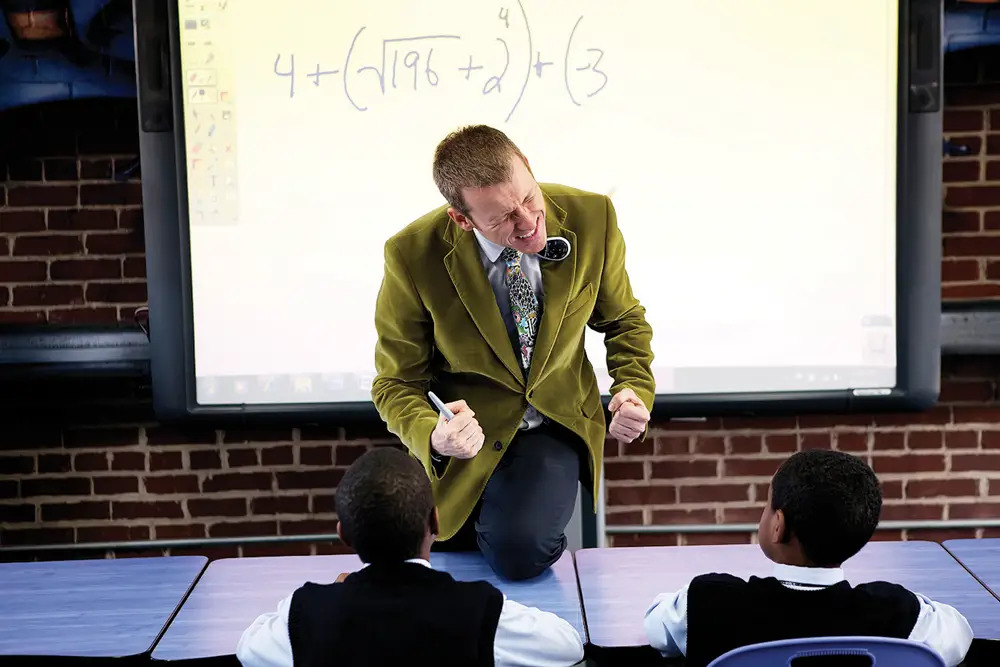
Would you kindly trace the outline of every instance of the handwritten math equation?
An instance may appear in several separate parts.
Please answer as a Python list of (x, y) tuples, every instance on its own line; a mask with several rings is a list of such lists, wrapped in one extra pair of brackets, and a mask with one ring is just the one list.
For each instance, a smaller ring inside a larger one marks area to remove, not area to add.
[[(505, 122), (510, 120), (522, 100), (531, 79), (558, 76), (571, 103), (578, 106), (604, 89), (609, 80), (602, 63), (605, 53), (600, 47), (576, 43), (576, 33), (584, 17), (580, 15), (570, 27), (563, 49), (562, 73), (554, 60), (546, 60), (541, 49), (536, 49), (523, 3), (518, 0), (527, 46), (528, 66), (519, 77), (511, 68), (511, 48), (507, 41), (511, 27), (510, 8), (501, 7), (496, 17), (500, 34), (496, 38), (494, 58), (496, 64), (488, 66), (472, 52), (463, 63), (446, 62), (442, 56), (435, 56), (435, 49), (441, 50), (443, 44), (461, 42), (462, 36), (453, 34), (432, 34), (381, 39), (381, 56), (376, 63), (361, 61), (354, 52), (367, 27), (360, 27), (355, 34), (340, 65), (333, 69), (328, 63), (296, 61), (295, 53), (279, 53), (274, 61), (273, 72), (276, 77), (287, 80), (289, 99), (305, 94), (301, 88), (329, 86), (328, 77), (336, 77), (348, 102), (359, 112), (366, 112), (374, 97), (387, 95), (398, 89), (423, 90), (436, 88), (444, 76), (456, 76), (464, 80), (475, 94), (500, 98), (505, 89), (519, 87), (516, 98), (506, 114)], [(362, 78), (367, 78), (368, 86), (362, 86)]]

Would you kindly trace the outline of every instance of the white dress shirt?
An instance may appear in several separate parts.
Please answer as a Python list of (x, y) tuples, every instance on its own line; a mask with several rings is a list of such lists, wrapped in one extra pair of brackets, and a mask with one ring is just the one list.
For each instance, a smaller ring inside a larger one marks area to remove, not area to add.
[[(494, 659), (496, 667), (518, 666), (531, 667), (566, 667), (580, 662), (584, 656), (582, 639), (574, 627), (555, 614), (519, 604), (505, 596), (494, 640)], [(236, 649), (236, 655), (243, 667), (293, 667), (293, 656), (288, 630), (288, 618), (292, 596), (290, 595), (279, 602), (276, 612), (263, 613), (243, 632)], [(431, 567), (428, 561), (421, 559), (413, 559), (406, 561)], [(330, 656), (329, 664), (336, 665), (336, 656)]]
[[(477, 228), (473, 230), (480, 248), (480, 256), (513, 347), (518, 335), (511, 311), (508, 288), (505, 281), (506, 265), (499, 258), (505, 247), (491, 241), (481, 234)], [(538, 316), (540, 322), (543, 299), (543, 290), (542, 279), (538, 256), (534, 254), (523, 254), (520, 263), (521, 271), (533, 289), (539, 306)], [(525, 430), (537, 427), (543, 423), (543, 418), (530, 404), (522, 420), (521, 430)]]
[[(957, 665), (963, 660), (970, 647), (973, 637), (972, 629), (965, 617), (954, 608), (946, 604), (934, 601), (919, 593), (914, 593), (920, 605), (918, 617), (908, 639), (926, 645), (941, 655), (949, 667)], [(653, 601), (645, 613), (644, 624), (645, 632), (650, 645), (665, 657), (677, 657), (686, 654), (687, 630), (687, 585), (676, 592), (660, 594)], [(818, 590), (844, 581), (843, 569), (839, 568), (813, 568), (774, 564), (773, 576), (787, 587), (797, 590)]]

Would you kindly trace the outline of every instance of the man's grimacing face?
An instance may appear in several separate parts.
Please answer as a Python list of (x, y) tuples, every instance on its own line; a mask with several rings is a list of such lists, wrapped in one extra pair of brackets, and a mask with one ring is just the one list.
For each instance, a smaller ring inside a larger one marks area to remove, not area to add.
[(536, 181), (522, 158), (516, 155), (512, 157), (511, 181), (491, 186), (478, 188), (465, 188), (463, 194), (469, 213), (468, 217), (456, 209), (450, 208), (448, 214), (464, 230), (478, 229), (482, 235), (492, 242), (529, 254), (540, 252), (546, 245), (545, 207), (544, 198)]

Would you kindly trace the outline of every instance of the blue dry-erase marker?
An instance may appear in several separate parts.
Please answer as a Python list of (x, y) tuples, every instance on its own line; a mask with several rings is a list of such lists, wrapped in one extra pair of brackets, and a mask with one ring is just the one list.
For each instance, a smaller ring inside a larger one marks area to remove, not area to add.
[(436, 408), (445, 419), (451, 421), (454, 417), (454, 415), (434, 392), (428, 392), (428, 396)]

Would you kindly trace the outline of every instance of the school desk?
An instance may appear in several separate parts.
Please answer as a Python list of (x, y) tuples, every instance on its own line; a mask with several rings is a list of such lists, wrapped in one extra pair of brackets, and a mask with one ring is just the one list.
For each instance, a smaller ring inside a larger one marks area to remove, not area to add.
[[(355, 555), (332, 555), (328, 556), (299, 556), (222, 559), (212, 562), (152, 653), (153, 660), (169, 661), (208, 658), (233, 654), (242, 633), (260, 613), (275, 611), (279, 601), (290, 594), (305, 582), (330, 583), (341, 573), (358, 570), (363, 565)], [(538, 577), (529, 581), (511, 582), (497, 578), (479, 553), (434, 553), (430, 556), (432, 565), (451, 574), (458, 580), (488, 580), (515, 601), (555, 613), (569, 622), (585, 637), (575, 571), (571, 555), (567, 553), (550, 569)]]
[(149, 652), (207, 563), (204, 556), (76, 560), (47, 562), (0, 563), (0, 656), (55, 656), (97, 658), (119, 658), (140, 656)]
[[(726, 572), (745, 578), (751, 575), (770, 576), (772, 567), (757, 545), (727, 545), (721, 546), (653, 547), (584, 549), (575, 553), (590, 643), (596, 646), (611, 648), (647, 645), (642, 623), (644, 612), (657, 594), (678, 589), (697, 575), (708, 572)], [(852, 585), (874, 580), (890, 581), (954, 606), (967, 616), (977, 637), (1000, 638), (1000, 603), (936, 542), (872, 542), (844, 565), (845, 575)]]
[(963, 539), (944, 541), (943, 545), (957, 560), (997, 597), (1000, 598), (1000, 538), (990, 538), (986, 539)]

